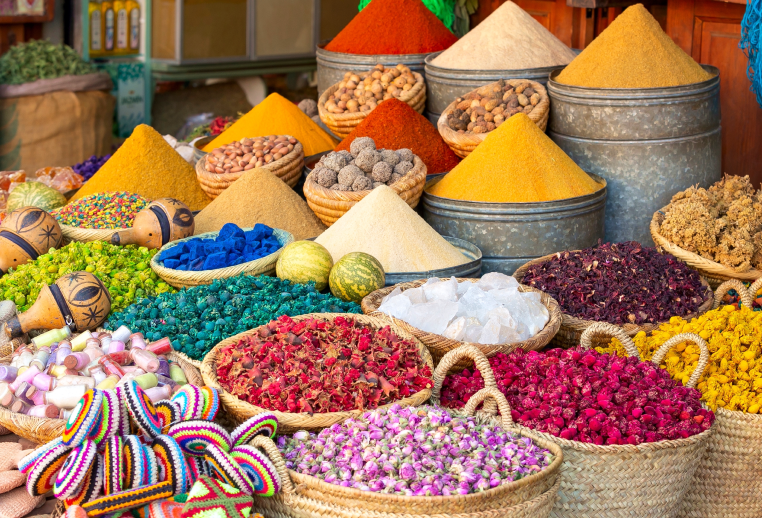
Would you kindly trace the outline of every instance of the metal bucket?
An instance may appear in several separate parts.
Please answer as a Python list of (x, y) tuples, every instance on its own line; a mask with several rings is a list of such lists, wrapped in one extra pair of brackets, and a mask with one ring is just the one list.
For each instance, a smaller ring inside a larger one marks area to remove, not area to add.
[(385, 274), (385, 286), (391, 286), (403, 282), (407, 282), (435, 277), (448, 278), (453, 276), (457, 278), (480, 277), (482, 269), (482, 253), (479, 248), (470, 242), (465, 240), (443, 235), (442, 237), (460, 251), (460, 252), (470, 260), (462, 265), (441, 269), (421, 272), (391, 272)]
[(364, 55), (332, 52), (318, 46), (316, 51), (318, 94), (322, 94), (329, 87), (341, 81), (347, 71), (364, 72), (371, 70), (377, 63), (389, 67), (393, 67), (400, 63), (406, 65), (412, 70), (420, 73), (425, 76), (424, 69), (424, 60), (430, 54)]
[(483, 273), (500, 272), (510, 275), (519, 267), (529, 261), (558, 251), (579, 249), (594, 246), (604, 235), (604, 212), (607, 194), (606, 180), (594, 174), (590, 174), (595, 180), (604, 184), (604, 188), (589, 195), (554, 201), (527, 203), (499, 203), (466, 201), (439, 197), (424, 191), (421, 201), (423, 217), (439, 234), (459, 237), (476, 245), (483, 252), (482, 269)]
[(600, 175), (607, 180), (610, 194), (606, 210), (606, 241), (617, 242), (635, 240), (647, 245), (654, 245), (648, 228), (654, 212), (667, 205), (674, 194), (696, 184), (707, 187), (721, 178), (720, 80), (718, 68), (706, 65), (701, 66), (715, 76), (704, 82), (676, 87), (637, 89), (611, 89), (587, 88), (562, 84), (554, 80), (558, 72), (552, 73), (547, 87), (551, 101), (548, 134), (583, 170)]
[(510, 70), (460, 70), (437, 67), (431, 63), (442, 51), (427, 55), (425, 62), (425, 73), (427, 89), (426, 116), (435, 126), (441, 114), (456, 98), (484, 85), (503, 79), (528, 79), (545, 85), (551, 72), (555, 70), (561, 70), (563, 66)]

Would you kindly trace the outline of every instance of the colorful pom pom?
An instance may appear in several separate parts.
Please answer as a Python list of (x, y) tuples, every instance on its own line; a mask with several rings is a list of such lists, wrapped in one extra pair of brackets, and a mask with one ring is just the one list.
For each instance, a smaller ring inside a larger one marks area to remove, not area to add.
[[(58, 446), (63, 444), (62, 439), (59, 437), (41, 446), (30, 453), (20, 460), (18, 464), (19, 471), (24, 474), (27, 474), (29, 470), (31, 470), (35, 462), (43, 456), (44, 454)], [(72, 448), (67, 448), (65, 449), (69, 450)]]
[(268, 497), (272, 496), (280, 490), (281, 484), (280, 478), (274, 465), (266, 455), (256, 448), (252, 446), (245, 445), (236, 447), (230, 452), (231, 457), (246, 471), (254, 487), (254, 494), (261, 496)]
[(102, 492), (104, 481), (104, 462), (101, 455), (96, 454), (91, 467), (88, 471), (86, 476), (83, 482), (77, 491), (69, 497), (63, 500), (67, 507), (75, 505), (80, 505), (85, 502), (88, 502), (100, 496)]
[(93, 463), (93, 459), (97, 454), (97, 446), (92, 440), (85, 440), (84, 442), (72, 450), (58, 473), (54, 487), (55, 496), (61, 500), (75, 494), (83, 483)]
[(262, 412), (250, 418), (232, 431), (231, 436), (234, 447), (248, 444), (256, 435), (263, 435), (266, 437), (273, 437), (277, 431), (278, 421), (276, 416), (270, 412)]
[(203, 414), (204, 404), (204, 396), (202, 391), (194, 385), (186, 384), (172, 396), (171, 401), (175, 402), (180, 406), (182, 419), (187, 421), (188, 420), (200, 419)]
[(159, 480), (159, 468), (157, 459), (155, 454), (153, 450), (150, 446), (146, 445), (142, 445), (143, 452), (146, 459), (146, 464), (147, 468), (146, 473), (146, 483), (150, 485), (151, 484), (156, 484)]
[(206, 450), (206, 459), (219, 478), (228, 484), (236, 488), (249, 495), (254, 494), (254, 486), (247, 473), (229, 454), (219, 447), (214, 445), (209, 445)]
[(167, 435), (160, 435), (154, 439), (152, 446), (159, 468), (159, 478), (164, 481), (169, 481), (173, 483), (175, 490), (174, 494), (178, 494), (187, 492), (188, 467), (181, 448), (173, 438)]
[(142, 432), (153, 438), (161, 434), (162, 425), (153, 403), (143, 389), (135, 381), (131, 381), (124, 385), (125, 389), (124, 392), (129, 413)]
[(78, 401), (65, 425), (64, 431), (62, 437), (64, 445), (75, 447), (80, 445), (91, 433), (96, 425), (102, 410), (103, 400), (103, 396), (102, 391), (93, 389), (87, 391), (82, 398)]
[(124, 467), (123, 462), (123, 441), (121, 436), (115, 436), (107, 439), (103, 453), (104, 461), (104, 495), (108, 495), (118, 493), (124, 489), (122, 476)]
[(211, 444), (217, 446), (226, 451), (229, 451), (231, 446), (231, 438), (228, 432), (221, 426), (216, 423), (198, 420), (175, 423), (169, 429), (167, 434), (175, 439), (186, 454), (200, 456), (204, 456), (206, 447)]
[(133, 425), (129, 417), (129, 411), (127, 407), (127, 400), (125, 388), (122, 386), (116, 386), (113, 390), (117, 397), (120, 403), (119, 407), (120, 409), (120, 414), (118, 435), (125, 436), (132, 434), (132, 427)]
[(143, 452), (143, 447), (138, 437), (133, 435), (123, 438), (123, 467), (124, 465), (123, 479), (124, 489), (135, 489), (145, 484), (147, 473), (146, 459)]
[(67, 458), (71, 449), (63, 444), (58, 444), (39, 457), (28, 472), (26, 487), (31, 496), (40, 496), (45, 494), (54, 488), (57, 475)]
[(162, 400), (155, 403), (156, 410), (162, 424), (162, 432), (165, 433), (169, 426), (181, 420), (182, 413), (178, 404), (169, 400)]
[(155, 501), (172, 497), (174, 488), (173, 484), (169, 482), (161, 482), (156, 484), (141, 487), (134, 489), (130, 489), (104, 496), (83, 504), (82, 506), (90, 517), (106, 515), (116, 513), (118, 517), (122, 512), (132, 508), (141, 507)]
[(103, 399), (101, 412), (98, 421), (88, 437), (97, 444), (117, 434), (119, 430), (122, 410), (123, 405), (114, 391), (109, 390), (105, 391), (101, 391)]
[(219, 393), (216, 389), (206, 386), (200, 388), (204, 398), (204, 405), (201, 418), (206, 421), (212, 421), (215, 419), (220, 407)]

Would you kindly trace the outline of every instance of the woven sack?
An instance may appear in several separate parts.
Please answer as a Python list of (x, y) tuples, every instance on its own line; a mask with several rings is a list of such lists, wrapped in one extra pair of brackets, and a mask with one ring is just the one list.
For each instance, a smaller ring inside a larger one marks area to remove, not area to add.
[[(220, 342), (207, 354), (202, 363), (201, 373), (206, 385), (219, 390), (221, 403), (235, 423), (241, 423), (259, 413), (269, 411), (277, 416), (279, 433), (292, 433), (300, 430), (317, 431), (343, 421), (347, 418), (361, 415), (365, 410), (309, 414), (305, 413), (287, 413), (265, 409), (242, 400), (225, 390), (217, 380), (217, 368), (218, 356), (222, 347), (237, 342), (246, 336), (254, 334), (260, 327), (236, 335)], [(379, 329), (388, 325), (394, 333), (401, 338), (411, 340), (417, 344), (424, 364), (428, 365), (433, 370), (433, 363), (426, 347), (410, 333), (395, 325), (370, 316), (350, 314), (320, 313), (314, 313), (292, 317), (293, 321), (297, 322), (311, 318), (330, 321), (340, 316), (357, 321), (368, 327)], [(431, 389), (425, 389), (413, 395), (394, 402), (402, 406), (412, 406), (422, 404), (430, 397)], [(379, 408), (390, 407), (390, 403)]]
[(505, 415), (510, 416), (510, 411), (504, 396), (494, 389), (484, 389), (472, 397), (464, 411), (454, 413), (460, 415), (474, 415), (479, 422), (503, 427), (507, 430), (530, 438), (541, 447), (550, 450), (556, 457), (550, 466), (539, 473), (478, 493), (454, 496), (418, 497), (394, 495), (364, 491), (330, 484), (311, 476), (297, 473), (286, 468), (282, 455), (271, 439), (258, 435), (250, 444), (263, 449), (275, 465), (281, 480), (281, 491), (273, 497), (255, 499), (254, 509), (269, 518), (442, 518), (546, 518), (555, 501), (558, 488), (558, 473), (563, 461), (563, 454), (558, 446), (525, 430), (519, 430), (511, 425), (510, 417), (499, 419), (479, 413), (475, 415), (475, 409), (487, 396), (498, 400), (501, 407), (507, 410)]
[[(329, 87), (320, 97), (318, 101), (318, 112), (321, 120), (330, 130), (334, 134), (342, 139), (346, 138), (363, 119), (371, 112), (347, 112), (340, 114), (329, 113), (325, 108), (325, 105), (331, 95), (339, 89), (340, 82)], [(416, 82), (410, 90), (402, 93), (398, 99), (407, 104), (416, 111), (422, 115), (426, 102), (426, 88), (423, 76), (417, 72), (413, 72)]]
[(81, 242), (86, 243), (96, 241), (104, 241), (110, 243), (113, 234), (121, 231), (128, 230), (127, 228), (107, 229), (94, 229), (77, 227), (61, 224), (60, 225), (63, 237), (62, 246), (71, 242)]
[[(469, 132), (459, 133), (447, 125), (447, 116), (454, 111), (457, 105), (454, 100), (442, 113), (437, 123), (437, 128), (443, 139), (456, 155), (462, 158), (467, 157), (490, 133), (473, 133)], [(543, 131), (546, 129), (549, 117), (550, 99), (544, 85), (534, 81), (522, 79), (503, 80), (514, 87), (522, 83), (530, 82), (531, 86), (540, 96), (540, 101), (527, 116)], [(463, 97), (479, 89), (475, 89), (460, 97)], [(498, 83), (494, 82), (484, 86), (492, 86)]]
[[(353, 207), (359, 201), (372, 192), (371, 190), (357, 191), (341, 191), (328, 189), (318, 184), (312, 171), (307, 177), (303, 189), (308, 204), (311, 209), (326, 226), (330, 226)], [(419, 157), (414, 156), (414, 167), (395, 183), (390, 186), (411, 208), (415, 208), (420, 200), (426, 180), (427, 167)]]
[[(583, 332), (596, 321), (581, 319), (562, 312), (562, 322), (558, 332), (550, 343), (555, 346), (565, 348), (574, 347), (579, 344)], [(704, 301), (696, 312), (682, 317), (687, 320), (705, 313), (711, 309), (714, 302), (712, 290), (706, 280), (702, 277), (701, 282), (705, 290)], [(620, 326), (629, 337), (633, 337), (640, 331), (648, 333), (658, 328), (663, 322), (658, 323), (632, 324), (624, 324)], [(550, 254), (528, 262), (515, 271), (513, 275), (521, 284), (529, 267), (535, 264), (540, 264), (548, 261), (556, 256), (556, 254)], [(594, 337), (595, 347), (607, 345), (608, 341)]]
[(660, 227), (664, 220), (667, 207), (663, 207), (653, 215), (650, 225), (651, 236), (659, 251), (670, 254), (697, 271), (708, 280), (709, 284), (714, 288), (726, 280), (735, 279), (746, 281), (753, 281), (762, 278), (762, 271), (754, 269), (739, 271), (686, 250), (670, 242), (659, 233)]
[[(541, 301), (549, 313), (549, 320), (541, 331), (533, 337), (525, 341), (507, 344), (482, 344), (452, 340), (436, 334), (423, 331), (411, 325), (404, 321), (377, 311), (384, 298), (395, 289), (399, 287), (402, 291), (422, 286), (427, 280), (419, 280), (399, 284), (374, 291), (361, 301), (361, 306), (364, 313), (384, 320), (388, 319), (400, 327), (410, 332), (427, 346), (436, 366), (444, 355), (453, 349), (466, 345), (472, 345), (481, 351), (485, 356), (490, 357), (498, 353), (509, 353), (518, 348), (526, 350), (540, 350), (547, 345), (558, 330), (561, 324), (562, 314), (556, 301), (548, 295), (528, 286), (520, 285), (519, 290), (523, 292), (537, 292), (541, 294)], [(467, 359), (453, 367), (460, 370), (471, 364)], [(476, 283), (480, 279), (462, 278), (456, 280), (460, 283), (465, 282)]]
[[(565, 459), (560, 471), (561, 481), (558, 498), (550, 516), (557, 518), (621, 518), (628, 517), (651, 518), (669, 518), (677, 516), (682, 499), (689, 487), (694, 473), (715, 427), (689, 438), (636, 445), (598, 445), (566, 440), (549, 434), (531, 430), (537, 436), (560, 445)], [(496, 381), (485, 357), (473, 347), (462, 347), (447, 354), (435, 371), (431, 402), (438, 403), (443, 381), (449, 367), (463, 358), (473, 358), (488, 388)], [(637, 347), (619, 327), (605, 323), (596, 323), (583, 333), (582, 348), (590, 348), (594, 334), (602, 334), (618, 338), (630, 355), (637, 354)], [(658, 365), (671, 347), (687, 339), (699, 338), (702, 349), (698, 367), (687, 386), (695, 386), (709, 359), (709, 353), (705, 342), (694, 334), (682, 334), (666, 342), (654, 356), (654, 363)], [(485, 405), (484, 412), (494, 413), (494, 406)], [(529, 429), (516, 424), (519, 429)]]
[[(292, 188), (297, 184), (301, 176), (304, 165), (304, 156), (302, 143), (297, 142), (292, 151), (280, 159), (265, 165), (259, 168), (270, 172)], [(198, 160), (195, 166), (197, 178), (200, 186), (210, 198), (214, 199), (247, 171), (243, 171), (232, 173), (211, 173), (206, 170), (206, 165), (209, 154), (207, 153), (203, 158)]]
[[(272, 229), (274, 233), (282, 247), (277, 251), (265, 257), (233, 266), (211, 270), (197, 271), (183, 271), (164, 267), (159, 263), (158, 258), (161, 252), (182, 242), (197, 238), (208, 239), (216, 238), (219, 232), (209, 232), (170, 242), (163, 246), (158, 253), (151, 258), (151, 267), (162, 280), (177, 288), (185, 288), (210, 284), (217, 279), (224, 279), (243, 274), (250, 275), (273, 275), (277, 261), (282, 249), (294, 240), (290, 233), (280, 229)], [(252, 228), (245, 228), (244, 231), (252, 230)]]

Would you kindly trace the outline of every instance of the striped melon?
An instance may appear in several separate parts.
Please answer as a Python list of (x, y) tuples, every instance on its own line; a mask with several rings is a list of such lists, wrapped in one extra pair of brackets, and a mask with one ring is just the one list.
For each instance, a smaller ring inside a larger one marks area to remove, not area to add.
[(21, 184), (15, 187), (8, 196), (6, 208), (7, 212), (9, 213), (16, 209), (28, 206), (33, 206), (48, 211), (62, 207), (66, 204), (66, 198), (58, 191), (39, 182), (34, 181), (30, 181)]
[(311, 281), (315, 283), (316, 289), (321, 291), (328, 287), (329, 274), (333, 265), (332, 256), (325, 247), (312, 241), (303, 240), (293, 242), (283, 248), (276, 264), (276, 273), (277, 277), (296, 283), (305, 284)]
[(352, 301), (359, 304), (364, 297), (376, 290), (385, 287), (385, 273), (381, 264), (377, 259), (368, 254), (360, 252), (352, 252), (342, 257), (333, 267), (330, 272), (329, 281), (331, 293), (338, 298), (347, 302)]

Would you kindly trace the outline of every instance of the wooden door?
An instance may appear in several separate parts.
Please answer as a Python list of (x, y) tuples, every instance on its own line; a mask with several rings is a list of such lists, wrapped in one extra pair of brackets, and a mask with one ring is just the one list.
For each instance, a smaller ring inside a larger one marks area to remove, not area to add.
[(762, 111), (749, 87), (750, 83), (746, 75), (747, 58), (738, 47), (740, 36), (740, 25), (745, 9), (744, 5), (706, 0), (668, 0), (668, 34), (699, 63), (713, 65), (720, 70), (721, 87), (722, 135), (722, 166), (725, 173), (739, 175), (749, 175), (757, 188), (762, 180)]
[[(572, 40), (574, 11), (581, 11), (567, 5), (566, 0), (514, 0), (516, 4), (526, 11), (564, 43), (569, 46), (574, 46)], [(471, 27), (476, 26), (507, 0), (480, 0), (477, 12), (471, 16)]]

